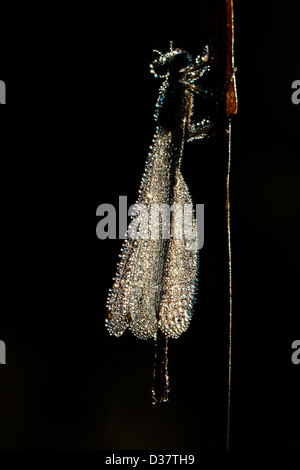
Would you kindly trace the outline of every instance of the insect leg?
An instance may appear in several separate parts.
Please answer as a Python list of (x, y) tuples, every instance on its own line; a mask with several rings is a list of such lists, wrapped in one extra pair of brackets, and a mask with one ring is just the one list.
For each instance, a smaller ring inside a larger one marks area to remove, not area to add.
[(223, 91), (218, 95), (217, 95), (211, 90), (203, 88), (200, 86), (195, 85), (191, 83), (186, 83), (188, 89), (193, 92), (199, 94), (203, 97), (214, 101), (217, 103), (221, 101), (225, 98), (226, 94), (227, 91), (230, 84), (233, 79), (234, 75), (238, 68), (234, 68), (232, 72), (226, 82)]
[(187, 132), (186, 141), (188, 142), (192, 141), (196, 139), (201, 139), (207, 137), (209, 132), (215, 125), (216, 124), (211, 122), (207, 119), (203, 119), (200, 123), (195, 123), (197, 124), (191, 123), (187, 128)]
[(193, 92), (199, 94), (205, 98), (215, 101), (218, 101), (216, 96), (214, 92), (211, 90), (202, 88), (202, 87), (192, 84), (188, 84), (188, 89)]
[(190, 96), (188, 104), (186, 117), (185, 120), (185, 124), (186, 136), (185, 140), (188, 142), (193, 140), (207, 137), (209, 131), (216, 125), (207, 119), (203, 119), (200, 123), (193, 123), (191, 119), (192, 111), (192, 96)]

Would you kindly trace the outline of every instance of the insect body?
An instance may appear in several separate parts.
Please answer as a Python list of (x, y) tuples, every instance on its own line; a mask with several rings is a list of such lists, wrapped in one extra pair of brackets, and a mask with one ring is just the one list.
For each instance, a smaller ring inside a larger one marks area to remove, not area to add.
[[(197, 124), (191, 122), (193, 107), (193, 93), (208, 94), (194, 83), (209, 70), (208, 59), (209, 53), (207, 45), (202, 54), (193, 63), (191, 55), (180, 49), (175, 49), (171, 46), (170, 51), (164, 54), (159, 52), (159, 57), (150, 65), (150, 71), (157, 77), (163, 78), (154, 115), (157, 125), (152, 145), (150, 149), (135, 208), (123, 247), (113, 286), (109, 293), (107, 305), (109, 310), (106, 326), (111, 335), (120, 336), (128, 328), (135, 335), (143, 339), (162, 337), (166, 339), (177, 338), (186, 331), (190, 323), (197, 286), (198, 258), (196, 221), (193, 213), (186, 224), (188, 208), (192, 208), (192, 201), (180, 168), (185, 141), (205, 137), (212, 126), (207, 119)], [(154, 401), (167, 401), (168, 384), (167, 367), (167, 351), (165, 342), (163, 371), (165, 375), (165, 391), (156, 395), (154, 389)], [(169, 220), (165, 215), (166, 211), (170, 215)]]

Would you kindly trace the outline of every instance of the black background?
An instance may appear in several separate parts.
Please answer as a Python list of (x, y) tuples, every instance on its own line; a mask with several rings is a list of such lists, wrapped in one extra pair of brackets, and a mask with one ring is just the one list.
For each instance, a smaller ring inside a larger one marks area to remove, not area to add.
[[(95, 236), (95, 210), (102, 203), (118, 204), (119, 195), (128, 195), (128, 206), (135, 201), (154, 127), (152, 114), (159, 85), (147, 68), (154, 57), (152, 49), (167, 50), (171, 39), (176, 45), (197, 54), (211, 34), (209, 1), (164, 8), (152, 2), (145, 5), (128, 4), (97, 6), (92, 2), (58, 1), (44, 4), (41, 8), (24, 6), (9, 12), (7, 26), (1, 33), (1, 79), (6, 81), (8, 106), (1, 115), (2, 165), (1, 177), (2, 253), (2, 283), (0, 337), (7, 346), (7, 365), (0, 368), (0, 448), (6, 449), (220, 449), (224, 447), (221, 428), (219, 379), (224, 358), (220, 358), (219, 317), (215, 311), (214, 236), (210, 215), (218, 190), (215, 177), (216, 160), (213, 140), (195, 142), (186, 147), (182, 169), (195, 203), (204, 203), (207, 213), (204, 246), (200, 253), (200, 285), (195, 314), (190, 329), (181, 339), (170, 343), (171, 396), (169, 405), (153, 407), (151, 403), (153, 343), (138, 340), (128, 333), (117, 339), (109, 337), (104, 326), (106, 296), (114, 275), (121, 242), (117, 240), (98, 240)], [(236, 54), (239, 112), (232, 124), (232, 180), (231, 187), (233, 270), (233, 342), (232, 449), (299, 449), (300, 407), (299, 403), (300, 367), (291, 363), (291, 343), (300, 336), (299, 305), (299, 184), (300, 170), (298, 136), (300, 107), (291, 103), (291, 83), (299, 78), (299, 3), (265, 2), (236, 4)], [(203, 112), (210, 111), (208, 103), (201, 103)]]

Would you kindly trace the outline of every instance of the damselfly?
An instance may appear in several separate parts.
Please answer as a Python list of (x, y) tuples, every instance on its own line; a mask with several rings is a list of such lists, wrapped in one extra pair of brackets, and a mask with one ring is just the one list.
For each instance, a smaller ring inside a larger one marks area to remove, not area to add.
[[(213, 125), (207, 118), (198, 123), (192, 122), (194, 92), (208, 97), (211, 93), (194, 83), (210, 70), (210, 53), (209, 46), (205, 46), (202, 53), (193, 60), (192, 56), (187, 52), (178, 48), (174, 49), (171, 43), (169, 52), (163, 53), (155, 50), (158, 56), (149, 67), (155, 77), (163, 79), (159, 92), (154, 115), (157, 126), (146, 164), (133, 216), (122, 249), (113, 286), (109, 293), (107, 305), (109, 311), (106, 325), (110, 335), (121, 336), (127, 328), (136, 336), (143, 339), (153, 338), (156, 342), (156, 363), (154, 371), (153, 403), (168, 401), (169, 385), (167, 365), (168, 361), (167, 352), (168, 338), (177, 338), (187, 330), (191, 320), (197, 287), (197, 277), (199, 261), (197, 239), (197, 227), (194, 213), (190, 219), (190, 233), (194, 234), (194, 244), (191, 244), (191, 237), (187, 235), (187, 231), (180, 232), (181, 236), (177, 236), (181, 220), (184, 218), (184, 210), (175, 212), (174, 207), (184, 207), (192, 205), (191, 195), (181, 173), (181, 162), (185, 142), (206, 137)], [(165, 219), (160, 215), (158, 228), (162, 231), (166, 229), (170, 237), (151, 236), (157, 229), (153, 222), (152, 209), (158, 206), (171, 208), (168, 228)], [(140, 216), (142, 212), (147, 215), (147, 219)], [(141, 228), (146, 219), (148, 226)], [(135, 237), (131, 236), (133, 231), (134, 226)]]

